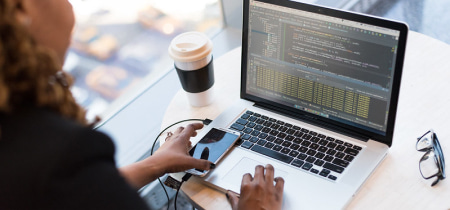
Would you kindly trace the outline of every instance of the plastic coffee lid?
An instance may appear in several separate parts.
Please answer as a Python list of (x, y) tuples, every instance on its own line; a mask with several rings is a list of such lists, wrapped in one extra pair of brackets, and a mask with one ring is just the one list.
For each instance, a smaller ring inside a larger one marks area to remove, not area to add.
[(175, 60), (179, 62), (188, 62), (197, 61), (202, 59), (212, 52), (213, 45), (211, 41), (205, 34), (198, 32), (187, 32), (179, 35), (174, 38), (171, 43), (169, 47), (169, 55)]

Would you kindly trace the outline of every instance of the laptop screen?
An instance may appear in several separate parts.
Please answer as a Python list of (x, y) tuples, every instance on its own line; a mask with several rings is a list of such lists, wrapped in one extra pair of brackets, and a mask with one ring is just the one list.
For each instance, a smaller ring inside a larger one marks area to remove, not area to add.
[[(394, 83), (394, 74), (398, 60), (399, 39), (401, 34), (399, 30), (368, 24), (368, 20), (358, 22), (359, 15), (339, 11), (335, 13), (330, 9), (318, 9), (314, 6), (305, 5), (306, 9), (290, 8), (289, 4), (295, 7), (297, 3), (285, 3), (286, 5), (274, 5), (273, 1), (249, 0), (244, 22), (245, 37), (243, 43), (245, 48), (243, 56), (246, 65), (244, 90), (246, 95), (265, 100), (270, 103), (294, 109), (312, 116), (357, 128), (381, 135), (385, 135), (388, 127), (389, 114), (392, 110), (390, 106), (397, 103), (399, 79)], [(394, 86), (397, 93), (393, 94)], [(395, 102), (391, 102), (393, 95)]]

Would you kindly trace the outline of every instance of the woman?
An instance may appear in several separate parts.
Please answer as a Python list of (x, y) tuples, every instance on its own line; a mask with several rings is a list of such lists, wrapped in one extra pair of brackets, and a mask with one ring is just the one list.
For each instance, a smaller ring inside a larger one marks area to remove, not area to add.
[[(74, 24), (74, 17), (71, 5), (67, 0), (0, 0), (0, 209), (147, 209), (135, 190), (167, 173), (177, 172), (192, 168), (208, 170), (215, 167), (210, 161), (191, 158), (185, 148), (190, 145), (189, 138), (196, 135), (196, 130), (201, 129), (203, 124), (194, 124), (178, 128), (165, 144), (158, 149), (154, 155), (142, 161), (117, 169), (114, 160), (114, 147), (112, 141), (105, 134), (92, 130), (85, 119), (85, 112), (75, 101), (69, 90), (73, 80), (61, 70)], [(249, 173), (243, 176), (240, 199), (234, 193), (227, 193), (233, 209), (281, 209), (284, 180), (280, 178), (274, 178), (273, 166), (256, 166), (254, 178)]]

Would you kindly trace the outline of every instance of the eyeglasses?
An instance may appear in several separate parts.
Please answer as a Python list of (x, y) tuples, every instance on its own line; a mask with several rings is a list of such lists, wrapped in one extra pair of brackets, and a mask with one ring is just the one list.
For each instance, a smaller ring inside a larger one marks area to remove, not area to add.
[(432, 131), (434, 130), (430, 130), (421, 136), (422, 137), (417, 138), (416, 149), (421, 152), (426, 152), (420, 160), (419, 167), (420, 172), (424, 179), (430, 179), (436, 176), (436, 180), (430, 185), (432, 186), (436, 185), (439, 181), (445, 179), (445, 162), (443, 152), (440, 144), (438, 140), (437, 135)]

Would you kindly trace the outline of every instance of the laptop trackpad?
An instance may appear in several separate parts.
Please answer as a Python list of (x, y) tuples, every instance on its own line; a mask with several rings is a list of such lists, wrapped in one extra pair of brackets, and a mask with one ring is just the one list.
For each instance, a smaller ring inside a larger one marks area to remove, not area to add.
[[(240, 187), (243, 175), (247, 173), (253, 174), (251, 175), (254, 176), (255, 170), (256, 165), (260, 165), (265, 166), (266, 164), (260, 162), (249, 158), (243, 157), (239, 162), (239, 163), (234, 166), (227, 174), (224, 178), (224, 181), (228, 183), (232, 186), (230, 190), (234, 191), (235, 192), (240, 192)], [(277, 168), (275, 168), (275, 176), (273, 177), (287, 177), (288, 173)]]

